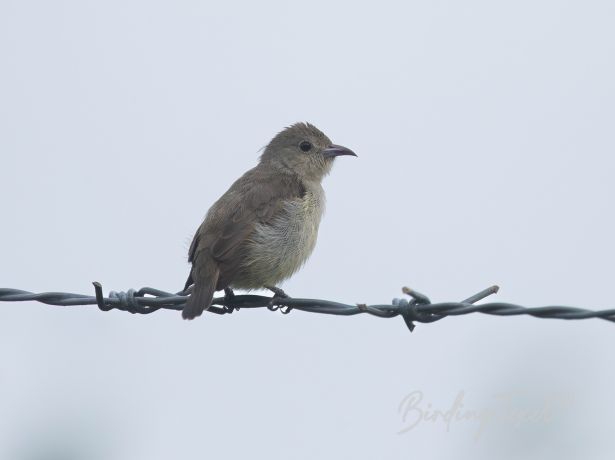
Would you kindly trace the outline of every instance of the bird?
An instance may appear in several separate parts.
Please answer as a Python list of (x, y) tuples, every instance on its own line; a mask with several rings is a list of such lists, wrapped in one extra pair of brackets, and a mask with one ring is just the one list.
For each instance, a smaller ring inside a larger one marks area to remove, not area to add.
[(321, 182), (330, 171), (335, 159), (340, 156), (357, 156), (351, 149), (335, 144), (319, 129), (307, 122), (298, 122), (282, 130), (265, 147), (256, 166), (243, 174), (210, 208), (194, 236), (188, 252), (188, 262), (192, 265), (183, 291), (191, 292), (182, 311), (183, 319), (195, 319), (210, 307), (215, 291), (224, 290), (227, 296), (233, 296), (233, 289), (252, 290), (266, 288), (277, 294), (285, 295), (278, 285), (298, 271), (308, 259), (315, 246), (320, 222), (325, 209), (325, 195)]

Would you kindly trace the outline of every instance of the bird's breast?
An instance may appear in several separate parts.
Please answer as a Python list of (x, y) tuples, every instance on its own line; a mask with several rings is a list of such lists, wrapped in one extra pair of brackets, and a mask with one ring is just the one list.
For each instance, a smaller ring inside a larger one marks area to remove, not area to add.
[(241, 275), (232, 283), (235, 287), (248, 289), (259, 288), (265, 285), (275, 285), (294, 274), (306, 261), (311, 254), (315, 246), (317, 238), (319, 225), (324, 211), (324, 194), (319, 190), (307, 190), (303, 197), (285, 202), (277, 215), (268, 224), (258, 223), (247, 244), (245, 261), (242, 265)]

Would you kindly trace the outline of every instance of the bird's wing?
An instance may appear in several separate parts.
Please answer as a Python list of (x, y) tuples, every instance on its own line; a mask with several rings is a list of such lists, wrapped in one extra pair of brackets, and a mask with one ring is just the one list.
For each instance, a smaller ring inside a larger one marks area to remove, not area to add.
[(236, 182), (222, 198), (214, 206), (200, 231), (196, 234), (190, 249), (190, 259), (194, 264), (202, 251), (208, 250), (209, 256), (217, 262), (220, 269), (219, 288), (225, 287), (233, 278), (239, 268), (244, 257), (242, 251), (245, 246), (243, 244), (249, 237), (258, 223), (267, 224), (271, 222), (282, 208), (284, 202), (300, 198), (305, 194), (305, 190), (299, 180), (279, 175), (258, 175), (250, 172)]

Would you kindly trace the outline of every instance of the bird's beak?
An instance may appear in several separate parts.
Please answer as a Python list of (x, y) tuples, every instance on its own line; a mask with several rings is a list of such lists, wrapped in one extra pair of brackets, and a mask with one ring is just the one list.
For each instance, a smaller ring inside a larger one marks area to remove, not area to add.
[(323, 150), (322, 154), (327, 158), (332, 158), (344, 155), (357, 156), (353, 151), (345, 147), (333, 144)]

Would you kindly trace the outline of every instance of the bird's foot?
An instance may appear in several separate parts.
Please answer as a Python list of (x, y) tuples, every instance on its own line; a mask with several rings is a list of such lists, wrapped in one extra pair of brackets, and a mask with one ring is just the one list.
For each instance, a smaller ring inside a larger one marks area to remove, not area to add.
[(224, 298), (225, 308), (229, 311), (227, 312), (231, 313), (235, 310), (239, 310), (239, 307), (234, 307), (232, 304), (235, 297), (235, 293), (234, 292), (230, 287), (223, 288), (225, 293)]
[(280, 305), (280, 301), (284, 299), (289, 299), (290, 297), (285, 291), (280, 288), (273, 286), (263, 286), (274, 294), (269, 303), (268, 308), (273, 311), (278, 310), (285, 314), (289, 313), (292, 309), (292, 307), (286, 306), (285, 308)]

